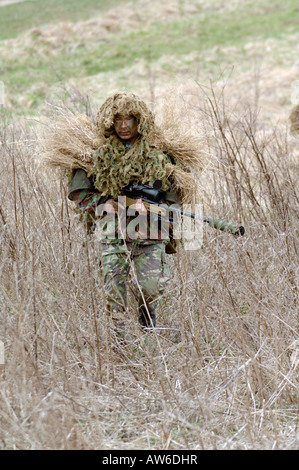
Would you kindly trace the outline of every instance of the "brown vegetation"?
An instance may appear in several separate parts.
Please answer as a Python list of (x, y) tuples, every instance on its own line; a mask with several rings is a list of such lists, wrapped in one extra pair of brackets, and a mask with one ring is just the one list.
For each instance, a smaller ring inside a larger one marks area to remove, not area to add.
[(37, 132), (2, 116), (0, 141), (1, 171), (0, 237), (1, 241), (0, 297), (1, 335), (5, 344), (5, 365), (1, 371), (0, 407), (1, 411), (0, 447), (8, 449), (298, 449), (298, 203), (295, 159), (288, 135), (279, 129), (263, 132), (255, 110), (228, 107), (225, 94), (199, 88), (188, 106), (190, 113), (204, 123), (209, 154), (214, 164), (200, 179), (206, 215), (221, 216), (245, 225), (246, 235), (239, 239), (205, 226), (203, 248), (197, 252), (179, 251), (177, 255), (168, 255), (172, 276), (169, 290), (162, 299), (157, 331), (146, 335), (138, 329), (133, 301), (128, 314), (127, 325), (132, 337), (127, 347), (118, 344), (104, 314), (105, 299), (98, 278), (97, 258), (99, 253), (98, 243), (84, 232), (67, 200), (65, 187), (55, 175), (45, 174), (32, 158), (36, 150)]

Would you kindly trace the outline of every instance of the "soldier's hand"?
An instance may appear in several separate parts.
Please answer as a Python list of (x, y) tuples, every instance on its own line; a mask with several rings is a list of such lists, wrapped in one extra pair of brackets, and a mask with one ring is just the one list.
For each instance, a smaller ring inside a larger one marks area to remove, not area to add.
[(114, 199), (108, 199), (110, 200), (106, 201), (102, 208), (103, 213), (104, 211), (110, 214), (114, 214), (116, 213), (118, 209), (118, 205), (117, 201), (112, 200)]
[(136, 211), (140, 212), (138, 213), (141, 214), (146, 214), (147, 212), (147, 210), (142, 200), (143, 199), (137, 199), (135, 205)]

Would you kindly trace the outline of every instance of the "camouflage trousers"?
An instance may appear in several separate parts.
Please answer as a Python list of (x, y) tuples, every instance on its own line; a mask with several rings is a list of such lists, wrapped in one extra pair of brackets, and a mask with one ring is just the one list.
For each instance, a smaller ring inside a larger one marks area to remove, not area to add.
[(165, 246), (162, 242), (150, 245), (138, 245), (135, 243), (127, 242), (125, 243), (106, 244), (102, 243), (102, 250), (100, 258), (101, 273), (108, 302), (109, 307), (115, 309), (124, 309), (127, 305), (127, 282), (130, 271), (135, 285), (134, 294), (137, 299), (139, 307), (146, 306), (150, 306), (151, 310), (156, 308), (159, 298), (166, 288), (170, 275), (166, 262), (165, 255)]

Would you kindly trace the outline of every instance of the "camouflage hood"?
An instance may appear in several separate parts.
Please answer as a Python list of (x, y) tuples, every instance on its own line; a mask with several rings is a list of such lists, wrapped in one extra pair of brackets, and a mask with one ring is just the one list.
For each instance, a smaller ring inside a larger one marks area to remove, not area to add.
[(145, 102), (136, 95), (132, 93), (121, 92), (117, 92), (106, 99), (98, 112), (96, 124), (98, 136), (101, 138), (106, 138), (115, 133), (113, 124), (115, 116), (118, 114), (125, 115), (133, 115), (138, 121), (138, 131), (140, 135), (147, 139), (155, 132), (156, 128), (153, 114)]
[[(170, 158), (160, 150), (154, 146), (150, 146), (149, 142), (155, 133), (156, 127), (154, 121), (154, 116), (146, 104), (138, 97), (132, 93), (116, 93), (107, 99), (101, 107), (97, 115), (97, 132), (102, 143), (93, 156), (94, 166), (91, 172), (95, 177), (95, 187), (100, 191), (103, 196), (111, 196), (116, 199), (121, 192), (122, 188), (132, 182), (143, 184), (152, 185), (155, 180), (161, 180), (163, 189), (166, 190), (170, 189), (169, 172)], [(135, 143), (128, 150), (124, 145), (120, 139), (118, 138), (114, 129), (114, 119), (117, 114), (134, 116), (138, 122), (138, 131), (139, 135)]]

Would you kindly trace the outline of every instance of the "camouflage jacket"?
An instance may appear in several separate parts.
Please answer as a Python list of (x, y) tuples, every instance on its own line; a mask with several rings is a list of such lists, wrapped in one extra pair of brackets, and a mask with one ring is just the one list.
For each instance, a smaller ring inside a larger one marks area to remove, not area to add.
[[(175, 252), (170, 243), (172, 234), (168, 232), (165, 237), (166, 231), (155, 221), (149, 213), (145, 216), (139, 215), (136, 219), (136, 214), (132, 215), (132, 211), (126, 217), (126, 231), (125, 236), (121, 233), (119, 225), (120, 221), (117, 214), (112, 214), (104, 215), (97, 209), (111, 197), (102, 197), (100, 193), (95, 189), (92, 177), (88, 177), (86, 173), (83, 169), (76, 169), (73, 173), (68, 190), (68, 198), (76, 203), (76, 210), (85, 214), (87, 223), (89, 227), (96, 225), (101, 234), (100, 238), (103, 243), (118, 243), (120, 239), (130, 242), (134, 242), (139, 245), (148, 245), (162, 242), (168, 245), (168, 253)], [(180, 202), (179, 195), (172, 190), (167, 193), (167, 198), (166, 202), (169, 204)], [(134, 232), (141, 234), (133, 238)], [(141, 222), (142, 228), (140, 230), (140, 225), (137, 221)], [(134, 228), (139, 228), (136, 232)]]

